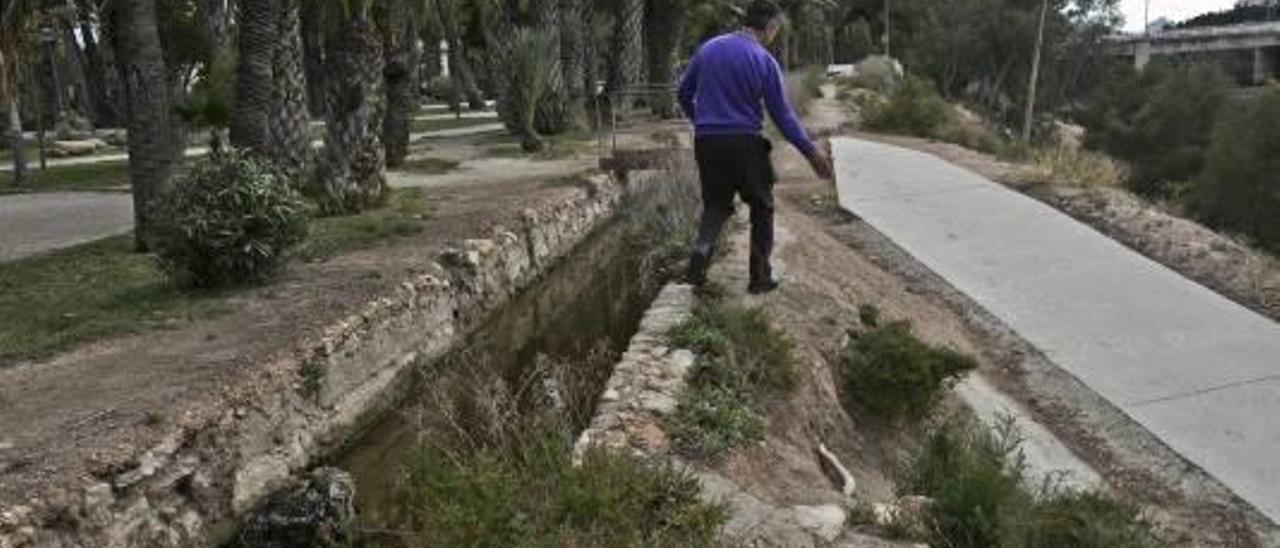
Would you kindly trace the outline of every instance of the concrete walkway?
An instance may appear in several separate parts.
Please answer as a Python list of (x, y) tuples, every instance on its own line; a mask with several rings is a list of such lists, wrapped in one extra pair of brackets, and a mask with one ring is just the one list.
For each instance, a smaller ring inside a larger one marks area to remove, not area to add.
[(1058, 364), (1275, 522), (1280, 522), (1280, 391), (1280, 326), (1136, 253), (1050, 207), (927, 154), (847, 138), (833, 139), (840, 205), (865, 220), (958, 289), (1006, 323)]
[(10, 261), (130, 231), (133, 225), (132, 197), (129, 193), (61, 192), (6, 195), (0, 197), (0, 262)]

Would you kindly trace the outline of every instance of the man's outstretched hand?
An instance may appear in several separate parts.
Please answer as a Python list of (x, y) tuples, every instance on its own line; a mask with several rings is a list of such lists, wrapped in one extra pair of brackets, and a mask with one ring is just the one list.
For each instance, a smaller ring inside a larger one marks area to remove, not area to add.
[(833, 167), (829, 155), (821, 149), (816, 149), (813, 153), (809, 155), (808, 160), (812, 169), (817, 176), (824, 180), (831, 180), (833, 177)]

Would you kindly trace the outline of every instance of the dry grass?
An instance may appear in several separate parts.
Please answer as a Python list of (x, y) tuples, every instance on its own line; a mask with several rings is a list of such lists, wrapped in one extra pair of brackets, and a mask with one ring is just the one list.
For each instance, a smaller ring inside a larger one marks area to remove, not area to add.
[(1129, 178), (1129, 169), (1121, 163), (1103, 154), (1083, 149), (1063, 146), (1056, 146), (1039, 150), (1035, 153), (1033, 163), (1020, 175), (1023, 182), (1033, 184), (1052, 184), (1083, 187), (1122, 187)]

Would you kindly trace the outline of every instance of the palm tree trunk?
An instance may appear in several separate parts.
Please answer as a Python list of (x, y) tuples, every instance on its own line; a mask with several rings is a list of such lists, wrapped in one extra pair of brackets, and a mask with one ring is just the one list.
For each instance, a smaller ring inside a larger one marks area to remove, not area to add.
[(296, 179), (305, 174), (311, 162), (312, 154), (307, 103), (303, 45), (301, 35), (300, 0), (280, 0), (275, 19), (277, 26), (275, 34), (278, 41), (275, 45), (272, 66), (272, 106), (269, 118), (269, 144), (272, 159), (291, 176)]
[(381, 11), (382, 17), (383, 50), (385, 58), (384, 75), (387, 98), (387, 108), (383, 126), (383, 140), (386, 151), (386, 163), (389, 168), (401, 165), (408, 153), (411, 119), (417, 105), (417, 77), (419, 62), (416, 45), (417, 28), (416, 19), (401, 3)]
[(202, 0), (198, 8), (200, 12), (203, 36), (208, 55), (212, 59), (218, 55), (227, 44), (228, 38), (228, 0)]
[(561, 18), (561, 0), (535, 0), (532, 4), (532, 26), (548, 35), (550, 47), (546, 91), (538, 105), (535, 121), (535, 127), (540, 134), (555, 134), (563, 132), (567, 125), (567, 98), (566, 83), (562, 69)]
[[(118, 125), (122, 116), (118, 110), (121, 99), (119, 75), (114, 62), (114, 51), (111, 46), (110, 25), (104, 24), (99, 26), (100, 40), (95, 38), (93, 29), (87, 19), (80, 22), (80, 36), (84, 43), (84, 50), (87, 61), (87, 82), (92, 108), (90, 115), (95, 127), (114, 127)], [(100, 20), (106, 19), (100, 15)]]
[(62, 40), (65, 50), (65, 59), (69, 81), (75, 92), (73, 107), (85, 122), (92, 118), (92, 107), (89, 97), (87, 80), (85, 70), (86, 61), (84, 53), (75, 37), (75, 6), (68, 0), (66, 4), (67, 14), (61, 22)]
[(439, 14), (441, 26), (448, 46), (448, 62), (451, 74), (466, 97), (472, 110), (483, 110), (487, 105), (476, 83), (472, 69), (465, 55), (465, 49), (457, 25), (457, 9), (456, 0), (435, 0), (437, 10)]
[(19, 185), (23, 183), (26, 170), (26, 166), (21, 118), (16, 86), (11, 85), (13, 80), (10, 68), (16, 68), (18, 64), (12, 57), (0, 49), (0, 97), (4, 100), (7, 110), (7, 128), (9, 147), (12, 152), (13, 170), (12, 168), (14, 185)]
[(607, 91), (611, 93), (617, 93), (642, 81), (641, 74), (643, 67), (644, 5), (644, 0), (616, 0), (615, 11), (614, 46)]
[(595, 126), (596, 97), (598, 92), (600, 79), (600, 54), (595, 34), (597, 15), (596, 3), (592, 0), (581, 0), (578, 23), (583, 32), (582, 37), (582, 85), (584, 93), (584, 98), (591, 124)]
[(328, 202), (326, 208), (335, 213), (357, 212), (380, 201), (385, 190), (385, 153), (380, 139), (385, 108), (382, 46), (377, 29), (365, 13), (354, 13), (341, 26), (340, 35), (328, 40), (330, 67), (328, 118), (325, 149), (326, 163), (321, 179)]
[(230, 140), (234, 146), (248, 149), (265, 156), (270, 156), (269, 113), (273, 104), (272, 69), (277, 27), (277, 13), (273, 0), (239, 0), (239, 27), (238, 48), (239, 56), (236, 74), (235, 95), (230, 120)]
[(173, 144), (177, 138), (166, 68), (157, 27), (155, 0), (114, 0), (112, 22), (119, 47), (119, 67), (129, 113), (128, 134), (129, 163), (135, 210), (135, 245), (140, 252), (150, 249), (154, 201), (168, 184), (174, 163)]
[(591, 39), (591, 29), (581, 26), (584, 11), (591, 0), (560, 0), (560, 11), (559, 15), (561, 67), (566, 95), (567, 118), (570, 124), (579, 127), (583, 127), (586, 115), (585, 104), (587, 94), (584, 79), (587, 47), (585, 42)]
[(324, 54), (325, 33), (319, 11), (320, 6), (317, 1), (312, 0), (303, 2), (300, 14), (301, 18), (305, 76), (309, 112), (312, 117), (321, 118), (326, 116), (327, 103), (326, 94), (327, 84)]
[[(675, 66), (678, 59), (681, 38), (685, 19), (683, 2), (679, 0), (648, 0), (645, 21), (648, 83), (656, 95), (652, 96), (651, 107), (656, 115), (663, 118), (670, 118), (676, 115), (674, 95)], [(669, 88), (673, 91), (661, 92), (657, 90)]]

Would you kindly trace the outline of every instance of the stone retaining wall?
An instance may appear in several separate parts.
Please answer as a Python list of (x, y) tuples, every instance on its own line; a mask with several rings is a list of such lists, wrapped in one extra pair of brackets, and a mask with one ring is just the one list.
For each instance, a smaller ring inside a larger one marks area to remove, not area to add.
[(187, 412), (165, 440), (144, 454), (133, 467), (101, 477), (85, 477), (77, 492), (35, 495), (29, 504), (0, 509), (0, 548), (35, 546), (152, 547), (183, 547), (224, 543), (231, 539), (236, 522), (268, 493), (284, 485), (326, 453), (343, 444), (367, 419), (396, 402), (408, 385), (412, 365), (438, 358), (493, 310), (532, 281), (615, 213), (629, 186), (598, 175), (579, 187), (570, 199), (524, 211), (519, 227), (496, 227), (490, 238), (469, 240), (442, 255), (436, 265), (402, 282), (396, 289), (328, 327), (319, 339), (299, 340), (289, 357), (267, 363), (229, 389), (220, 408)]

